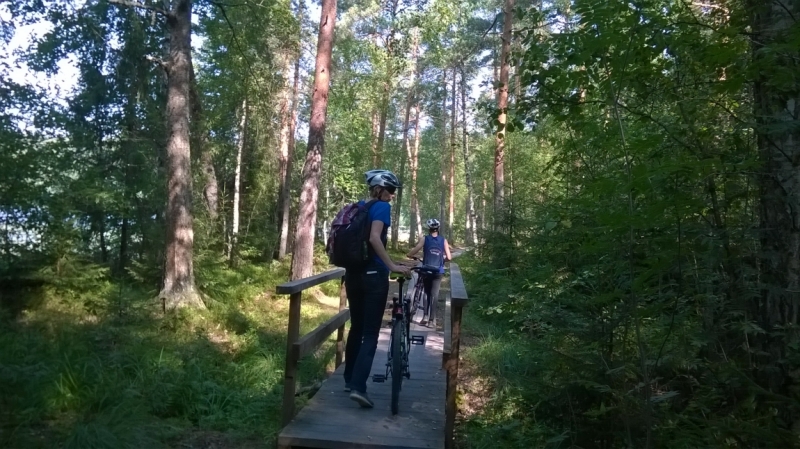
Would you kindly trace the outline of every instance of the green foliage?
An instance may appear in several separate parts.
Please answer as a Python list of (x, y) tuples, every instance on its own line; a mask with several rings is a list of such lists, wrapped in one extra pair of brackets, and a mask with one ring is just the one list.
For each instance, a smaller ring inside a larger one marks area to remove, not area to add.
[[(798, 440), (792, 429), (799, 412), (795, 392), (769, 392), (759, 381), (758, 350), (749, 343), (763, 333), (752, 313), (761, 289), (757, 268), (758, 184), (751, 99), (745, 86), (766, 61), (752, 62), (744, 33), (748, 13), (742, 5), (731, 4), (730, 15), (677, 2), (601, 2), (590, 0), (570, 3), (571, 11), (558, 4), (544, 7), (544, 15), (564, 18), (563, 29), (534, 32), (542, 16), (534, 12), (520, 16), (522, 72), (527, 94), (515, 104), (513, 114), (527, 123), (528, 132), (513, 134), (507, 139), (507, 208), (494, 216), (499, 229), (486, 234), (479, 258), (462, 260), (468, 290), (473, 299), (466, 322), (478, 332), (478, 343), (467, 355), (479, 375), (491, 380), (494, 394), (483, 411), (465, 422), (465, 439), (482, 448), (504, 440), (509, 447), (569, 447), (797, 447)], [(796, 367), (791, 350), (780, 363)], [(510, 424), (520, 440), (504, 437)]]
[[(16, 321), (5, 320), (0, 329), (0, 343), (4, 349), (0, 355), (0, 444), (4, 447), (134, 448), (145, 447), (171, 447), (197, 429), (224, 431), (237, 438), (256, 438), (265, 442), (274, 437), (280, 421), (288, 300), (270, 295), (277, 283), (288, 277), (288, 265), (276, 263), (269, 267), (243, 264), (234, 272), (225, 265), (202, 262), (198, 270), (198, 283), (207, 294), (208, 312), (183, 311), (162, 317), (151, 293), (109, 279), (106, 269), (64, 260), (58, 268), (46, 274), (52, 281), (46, 289), (45, 299), (25, 310)], [(328, 342), (317, 354), (304, 359), (300, 367), (300, 385), (308, 385), (322, 378), (332, 360), (334, 343)], [(304, 302), (301, 332), (308, 332), (330, 316), (337, 309), (312, 301)], [(334, 291), (338, 305), (338, 284), (325, 289)]]

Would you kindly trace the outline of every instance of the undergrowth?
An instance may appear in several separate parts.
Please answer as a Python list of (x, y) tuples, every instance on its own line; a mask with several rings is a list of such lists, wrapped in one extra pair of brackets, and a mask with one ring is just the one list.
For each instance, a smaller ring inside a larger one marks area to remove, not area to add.
[[(142, 288), (140, 282), (110, 278), (107, 268), (67, 259), (39, 274), (46, 281), (34, 292), (28, 292), (30, 302), (12, 312), (2, 309), (0, 339), (0, 448), (152, 448), (181, 446), (181, 442), (197, 431), (223, 431), (234, 440), (270, 442), (279, 428), (288, 304), (287, 297), (273, 295), (275, 285), (288, 279), (288, 262), (264, 265), (242, 262), (236, 270), (228, 269), (224, 260), (204, 259), (197, 263), (197, 281), (209, 309), (202, 311), (183, 310), (164, 316), (155, 298), (156, 291)], [(338, 296), (338, 284), (331, 283), (304, 297), (300, 333), (309, 332), (336, 311), (323, 296)], [(334, 348), (330, 341), (301, 362), (298, 382), (301, 387), (323, 378), (332, 366)]]

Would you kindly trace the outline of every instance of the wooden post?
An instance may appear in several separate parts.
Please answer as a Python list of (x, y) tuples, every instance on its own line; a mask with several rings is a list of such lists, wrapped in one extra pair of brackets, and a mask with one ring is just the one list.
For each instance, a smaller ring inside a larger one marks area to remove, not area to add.
[(294, 416), (294, 412), (296, 383), (297, 361), (292, 350), (293, 344), (299, 339), (299, 330), (302, 292), (298, 292), (290, 295), (290, 303), (287, 339), (286, 360), (284, 382), (284, 390), (282, 412), (283, 410), (282, 421), (284, 426), (288, 424)]
[(454, 440), (454, 430), (455, 416), (457, 412), (456, 398), (458, 381), (459, 361), (460, 333), (462, 310), (462, 306), (453, 304), (451, 321), (452, 325), (451, 334), (451, 351), (447, 361), (446, 404), (445, 443), (445, 449), (451, 449), (455, 447)]
[[(344, 339), (345, 325), (343, 324), (337, 330), (336, 356), (335, 367), (338, 368), (341, 364), (343, 360), (345, 347), (344, 344)], [(344, 275), (341, 280), (340, 289), (340, 296), (339, 311), (341, 311), (347, 307), (347, 296)]]

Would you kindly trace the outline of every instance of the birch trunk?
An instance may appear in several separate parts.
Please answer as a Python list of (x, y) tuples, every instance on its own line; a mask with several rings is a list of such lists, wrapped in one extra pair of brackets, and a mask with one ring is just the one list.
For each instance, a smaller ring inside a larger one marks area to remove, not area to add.
[(232, 219), (232, 225), (229, 255), (229, 263), (231, 267), (235, 267), (237, 257), (240, 220), (240, 200), (241, 168), (242, 156), (245, 146), (246, 132), (248, 115), (247, 100), (245, 99), (242, 104), (242, 109), (237, 146), (233, 192)]

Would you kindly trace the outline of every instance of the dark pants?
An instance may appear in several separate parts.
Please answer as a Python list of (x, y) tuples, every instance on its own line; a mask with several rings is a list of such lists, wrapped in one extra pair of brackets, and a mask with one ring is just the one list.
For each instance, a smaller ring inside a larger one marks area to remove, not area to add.
[(347, 340), (345, 352), (345, 368), (344, 375), (345, 383), (350, 385), (353, 390), (363, 393), (367, 392), (366, 383), (370, 373), (377, 346), (383, 316), (386, 305), (389, 288), (388, 270), (381, 265), (373, 263), (363, 270), (348, 270), (345, 276), (345, 284), (351, 316), (351, 325)]
[(435, 324), (436, 311), (440, 287), (442, 279), (442, 274), (437, 275), (425, 275), (423, 278), (424, 289), (426, 296), (424, 307), (424, 314), (428, 315), (430, 321)]

